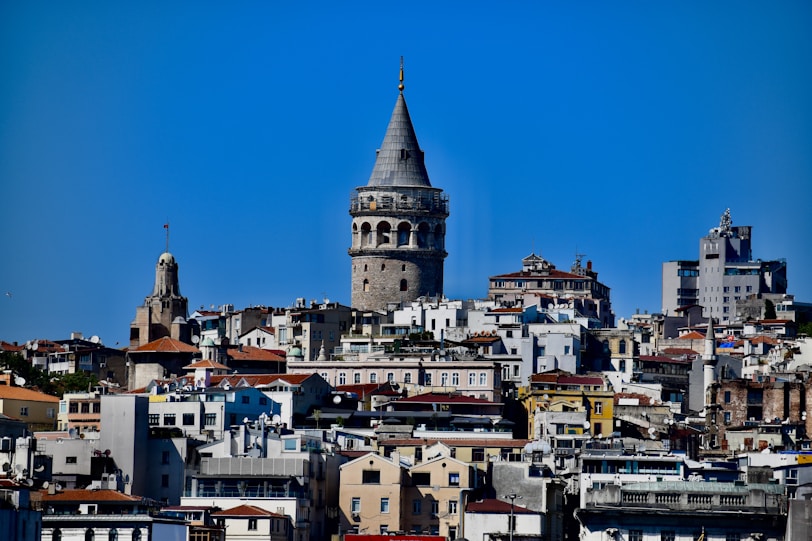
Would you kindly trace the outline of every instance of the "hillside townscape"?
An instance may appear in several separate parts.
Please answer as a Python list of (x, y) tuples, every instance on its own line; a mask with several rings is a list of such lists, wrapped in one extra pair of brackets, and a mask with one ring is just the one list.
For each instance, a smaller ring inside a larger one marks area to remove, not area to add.
[(401, 75), (399, 93), (368, 183), (353, 190), (349, 203), (348, 259), (333, 265), (351, 265), (351, 304), (295, 296), (290, 306), (197, 306), (181, 294), (180, 262), (168, 249), (156, 257), (155, 276), (143, 276), (144, 300), (136, 298), (127, 347), (109, 347), (95, 335), (0, 337), (0, 540), (371, 541), (796, 541), (812, 539), (812, 417), (806, 415), (812, 401), (812, 304), (793, 296), (785, 260), (763, 260), (752, 252), (753, 227), (734, 224), (735, 209), (719, 208), (720, 222), (708, 224), (697, 253), (676, 253), (662, 264), (662, 311), (619, 315), (612, 309), (611, 284), (599, 280), (599, 270), (614, 263), (575, 254), (572, 264), (553, 263), (535, 252), (508, 265), (501, 274), (481, 277), (488, 293), (480, 299), (445, 298), (446, 220), (454, 209), (448, 193), (431, 183), (405, 99)]

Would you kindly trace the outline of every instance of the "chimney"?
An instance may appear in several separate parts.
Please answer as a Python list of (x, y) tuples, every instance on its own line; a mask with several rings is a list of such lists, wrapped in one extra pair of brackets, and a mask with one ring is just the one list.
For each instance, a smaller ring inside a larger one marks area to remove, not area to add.
[(593, 261), (589, 260), (587, 262), (587, 269), (591, 271), (592, 269), (592, 262)]

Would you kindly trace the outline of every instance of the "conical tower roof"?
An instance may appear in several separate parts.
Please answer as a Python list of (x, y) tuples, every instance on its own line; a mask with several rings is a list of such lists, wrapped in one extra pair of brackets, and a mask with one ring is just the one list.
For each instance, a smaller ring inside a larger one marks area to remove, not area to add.
[(402, 91), (398, 96), (382, 145), (378, 152), (375, 164), (367, 186), (400, 186), (432, 187), (425, 165), (423, 152), (419, 147), (417, 139)]

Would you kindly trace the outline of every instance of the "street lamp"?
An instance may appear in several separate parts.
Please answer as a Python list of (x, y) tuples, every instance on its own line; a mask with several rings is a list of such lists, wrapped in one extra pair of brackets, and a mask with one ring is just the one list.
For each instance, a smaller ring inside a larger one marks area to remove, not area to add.
[(515, 493), (511, 493), (504, 496), (510, 500), (511, 504), (510, 512), (509, 525), (509, 541), (513, 541), (514, 533), (514, 501), (517, 499), (522, 499), (522, 496)]

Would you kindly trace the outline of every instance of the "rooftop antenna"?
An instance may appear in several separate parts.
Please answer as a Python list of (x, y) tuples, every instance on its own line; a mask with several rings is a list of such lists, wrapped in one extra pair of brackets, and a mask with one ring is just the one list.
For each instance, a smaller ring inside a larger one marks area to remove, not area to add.
[(169, 251), (169, 222), (167, 219), (167, 221), (163, 226), (166, 232), (166, 248), (165, 252), (168, 253)]
[(401, 56), (400, 61), (399, 83), (398, 88), (401, 93), (402, 93), (405, 88), (405, 85), (403, 84), (404, 76), (404, 63), (403, 56)]

